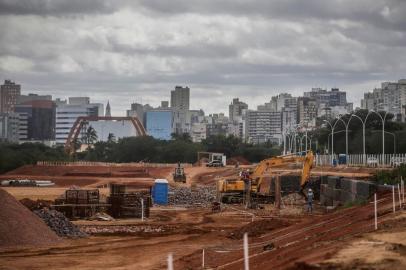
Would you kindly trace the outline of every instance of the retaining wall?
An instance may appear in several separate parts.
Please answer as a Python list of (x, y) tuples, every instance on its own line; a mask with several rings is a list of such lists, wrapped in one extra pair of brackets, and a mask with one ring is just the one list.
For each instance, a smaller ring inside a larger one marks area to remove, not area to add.
[(335, 176), (321, 176), (320, 195), (320, 204), (326, 206), (334, 206), (343, 205), (349, 202), (352, 202), (368, 200), (373, 194), (377, 188), (375, 184), (371, 182), (339, 177)]

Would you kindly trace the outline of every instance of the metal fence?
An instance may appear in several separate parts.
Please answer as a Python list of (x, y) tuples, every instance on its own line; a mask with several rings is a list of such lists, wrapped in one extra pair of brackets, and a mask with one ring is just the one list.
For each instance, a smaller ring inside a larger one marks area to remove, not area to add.
[(406, 164), (406, 154), (384, 154), (386, 155), (378, 154), (365, 154), (367, 155), (360, 154), (340, 155), (334, 154), (336, 155), (315, 155), (315, 164), (318, 166), (328, 166), (341, 165), (363, 167), (394, 167), (398, 166), (402, 164)]

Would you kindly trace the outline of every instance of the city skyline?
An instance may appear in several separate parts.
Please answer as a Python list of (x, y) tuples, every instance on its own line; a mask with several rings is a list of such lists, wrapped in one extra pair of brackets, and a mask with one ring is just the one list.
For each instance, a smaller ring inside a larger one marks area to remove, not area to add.
[(366, 1), (252, 1), (248, 3), (237, 1), (172, 1), (170, 5), (163, 1), (71, 1), (68, 6), (61, 1), (37, 1), (33, 4), (29, 1), (0, 1), (0, 21), (4, 26), (0, 31), (0, 77), (19, 82), (26, 90), (40, 94), (52, 94), (56, 97), (91, 95), (95, 102), (111, 102), (113, 115), (124, 115), (129, 103), (133, 101), (158, 105), (163, 96), (169, 101), (168, 90), (177, 85), (186, 85), (192, 90), (191, 109), (205, 108), (206, 113), (226, 112), (231, 98), (238, 97), (254, 108), (278, 93), (286, 92), (296, 96), (315, 87), (328, 88), (337, 87), (347, 92), (349, 100), (357, 107), (364, 93), (380, 86), (381, 81), (395, 81), (405, 76), (401, 73), (406, 69), (405, 38), (406, 21), (404, 16), (406, 8), (405, 1), (388, 0)]
[[(71, 97), (82, 97), (91, 98), (93, 103), (99, 103), (105, 105), (110, 104), (111, 108), (111, 114), (115, 116), (125, 116), (132, 103), (138, 103), (144, 105), (150, 105), (154, 108), (160, 107), (162, 101), (170, 102), (171, 98), (171, 91), (177, 87), (179, 87), (179, 85), (175, 85), (168, 89), (166, 89), (166, 94), (157, 98), (151, 102), (147, 99), (141, 97), (132, 99), (127, 99), (117, 110), (114, 96), (107, 96), (106, 99), (101, 99), (97, 93), (85, 94), (72, 95), (68, 94), (64, 95), (58, 95), (51, 91), (32, 90), (28, 90), (26, 86), (19, 81), (15, 81), (8, 78), (4, 80), (9, 80), (17, 84), (21, 85), (21, 95), (27, 95), (31, 94), (38, 95), (47, 95), (51, 96), (53, 100), (67, 100)], [(260, 100), (255, 103), (251, 103), (240, 96), (229, 96), (232, 98), (224, 100), (224, 106), (220, 107), (219, 110), (213, 111), (206, 110), (206, 107), (200, 107), (196, 104), (201, 104), (200, 100), (194, 100), (193, 90), (192, 88), (187, 85), (180, 85), (190, 88), (190, 109), (197, 110), (201, 109), (208, 115), (222, 113), (229, 117), (229, 104), (236, 98), (243, 102), (247, 103), (249, 109), (256, 110), (258, 106), (261, 106), (270, 101), (272, 98), (281, 94), (289, 94), (295, 97), (303, 97), (305, 92), (309, 92), (315, 89), (321, 89), (329, 91), (333, 89), (338, 89), (347, 93), (347, 101), (353, 104), (353, 108), (356, 109), (357, 107), (361, 108), (361, 101), (364, 97), (364, 94), (371, 92), (375, 89), (380, 89), (382, 82), (390, 82), (389, 80), (378, 82), (378, 86), (370, 89), (366, 89), (359, 100), (351, 100), (351, 94), (344, 89), (336, 87), (313, 87), (309, 89), (304, 89), (300, 92), (292, 91), (276, 91), (266, 96), (262, 96)], [(400, 79), (396, 79), (395, 82)]]

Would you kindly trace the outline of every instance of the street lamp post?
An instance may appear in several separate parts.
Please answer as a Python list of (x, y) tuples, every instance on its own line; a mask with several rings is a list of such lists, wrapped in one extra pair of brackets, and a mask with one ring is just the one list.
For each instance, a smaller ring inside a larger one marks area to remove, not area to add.
[(373, 112), (379, 116), (382, 122), (382, 164), (386, 163), (385, 162), (385, 130), (384, 132), (386, 118), (388, 114), (388, 113), (386, 110), (384, 117), (379, 113), (373, 110), (370, 111)]
[[(336, 126), (340, 119), (344, 124), (345, 126), (345, 122), (341, 119), (341, 117), (337, 119), (336, 118), (337, 122), (336, 120), (333, 126), (329, 121), (325, 120), (323, 121), (327, 123), (328, 123), (331, 129), (332, 142), (331, 145), (331, 163), (333, 163), (334, 155), (334, 130)], [(348, 136), (347, 137), (348, 139)]]

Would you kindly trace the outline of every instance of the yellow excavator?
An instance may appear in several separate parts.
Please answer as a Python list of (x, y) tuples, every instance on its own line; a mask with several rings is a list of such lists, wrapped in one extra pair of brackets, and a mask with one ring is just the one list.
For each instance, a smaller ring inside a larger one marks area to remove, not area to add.
[(313, 166), (314, 156), (312, 151), (308, 151), (307, 153), (278, 156), (262, 160), (255, 168), (252, 172), (242, 171), (241, 175), (237, 178), (220, 179), (217, 183), (217, 189), (220, 201), (224, 203), (242, 203), (248, 193), (249, 197), (263, 203), (272, 202), (274, 198), (274, 190), (272, 190), (272, 177), (277, 175), (272, 170), (279, 167), (297, 164), (302, 164), (302, 169), (300, 183), (300, 191), (302, 192), (309, 180), (312, 166)]

